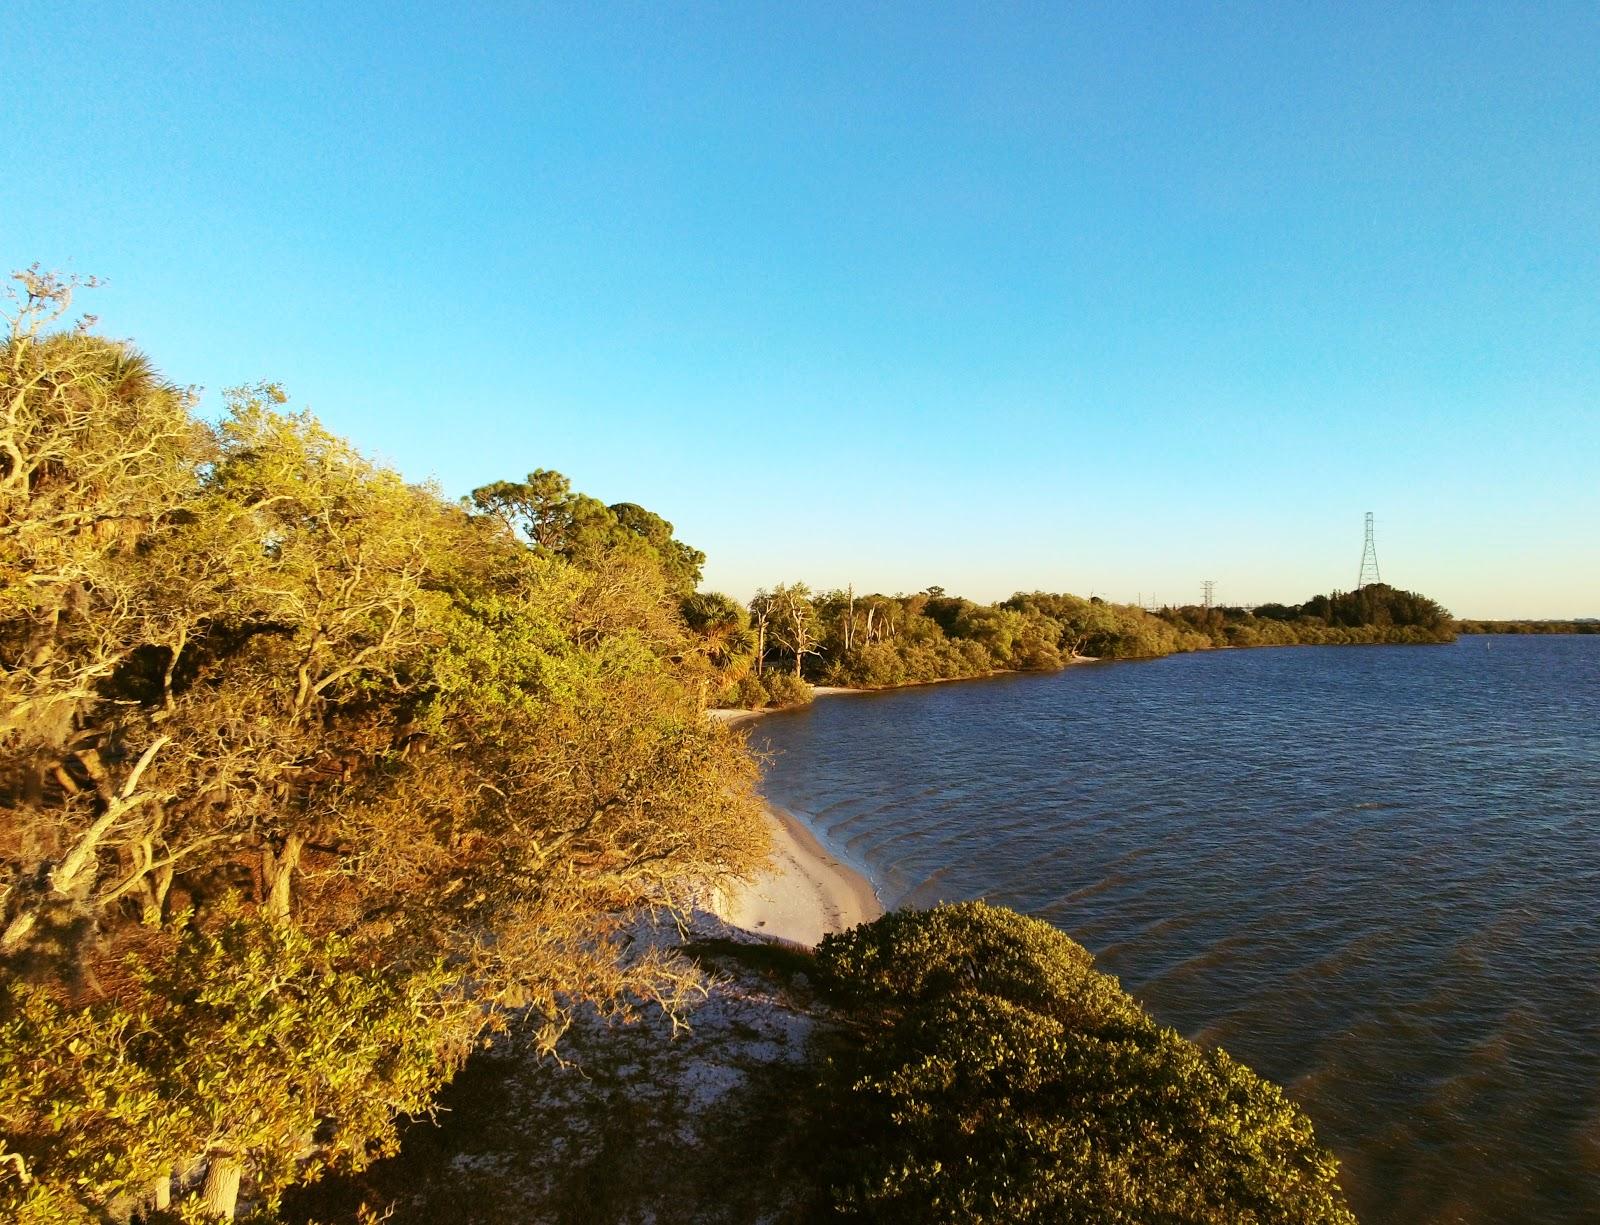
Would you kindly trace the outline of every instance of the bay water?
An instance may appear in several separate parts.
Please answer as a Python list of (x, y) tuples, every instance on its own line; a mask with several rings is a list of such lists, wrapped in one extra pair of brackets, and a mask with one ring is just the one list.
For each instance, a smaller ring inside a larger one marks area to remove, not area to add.
[(809, 822), (831, 849), (867, 873), (889, 907), (981, 897), (1048, 920), (1083, 944), (1162, 1022), (1205, 1044), (1219, 1044), (1292, 1092), (1342, 1162), (1342, 1181), (1361, 1220), (1371, 1223), (1600, 1222), (1600, 637), (1464, 637), (1451, 646), (1238, 649), (823, 699), (753, 724), (768, 799)]

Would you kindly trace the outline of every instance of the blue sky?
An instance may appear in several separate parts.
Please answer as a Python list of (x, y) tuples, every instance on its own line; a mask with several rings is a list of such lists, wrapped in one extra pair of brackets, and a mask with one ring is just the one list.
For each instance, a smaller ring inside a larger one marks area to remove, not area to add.
[(593, 5), (38, 5), (3, 36), (14, 73), (0, 136), (0, 257), (102, 275), (110, 284), (83, 301), (109, 333), (133, 337), (173, 379), (210, 389), (271, 377), (364, 449), (450, 492), (552, 466), (601, 499), (647, 504), (710, 556), (707, 583), (743, 595), (774, 580), (912, 591), (934, 583), (982, 599), (1032, 587), (1190, 602), (1208, 577), (1225, 600), (1295, 599), (1355, 582), (1364, 510), (1374, 510), (1385, 579), (1433, 594), (1461, 615), (1600, 615), (1600, 9), (1593, 4)]

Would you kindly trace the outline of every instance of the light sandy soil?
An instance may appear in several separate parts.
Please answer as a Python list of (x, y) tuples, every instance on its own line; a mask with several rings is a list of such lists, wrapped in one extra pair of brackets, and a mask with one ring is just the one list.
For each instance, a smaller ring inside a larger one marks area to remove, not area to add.
[(737, 931), (701, 910), (685, 925), (639, 926), (640, 947), (680, 948), (708, 974), (705, 995), (675, 1021), (651, 1006), (639, 1009), (632, 1024), (616, 1023), (585, 1009), (561, 1042), (561, 1061), (539, 1058), (517, 1026), (475, 1055), (443, 1094), (434, 1120), (421, 1119), (406, 1131), (401, 1152), (356, 1175), (334, 1175), (290, 1197), (279, 1219), (291, 1225), (354, 1220), (363, 1201), (393, 1225), (801, 1225), (828, 1217), (803, 1135), (810, 1124), (807, 1101), (819, 1074), (810, 1043), (837, 1025), (811, 984), (810, 956)]
[(728, 727), (735, 727), (758, 718), (769, 712), (760, 710), (736, 708), (713, 708), (706, 711), (706, 715), (715, 722), (720, 723)]
[[(768, 804), (767, 815), (772, 831), (773, 853), (769, 868), (749, 884), (735, 884), (711, 900), (709, 910), (730, 926), (761, 936), (813, 948), (822, 937), (880, 917), (885, 910), (867, 878), (831, 854), (807, 825), (787, 811)], [(770, 712), (728, 708), (708, 710), (708, 717), (732, 729)], [(824, 696), (864, 693), (856, 689), (817, 687), (814, 693)]]
[(770, 868), (750, 884), (736, 886), (713, 901), (712, 912), (732, 926), (755, 934), (813, 947), (824, 935), (839, 932), (881, 916), (884, 910), (868, 879), (827, 851), (810, 829), (791, 814), (769, 805), (767, 814), (772, 827), (773, 855)]

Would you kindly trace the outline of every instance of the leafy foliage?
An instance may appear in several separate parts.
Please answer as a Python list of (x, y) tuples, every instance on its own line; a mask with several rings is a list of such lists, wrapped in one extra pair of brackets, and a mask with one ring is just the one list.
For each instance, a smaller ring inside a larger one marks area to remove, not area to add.
[(1568, 621), (1550, 620), (1460, 620), (1455, 623), (1455, 630), (1461, 634), (1509, 634), (1520, 635), (1579, 634), (1600, 634), (1600, 619), (1589, 618)]
[(819, 973), (859, 1026), (859, 1043), (837, 1054), (832, 1074), (836, 1191), (842, 1211), (880, 1222), (1296, 1222), (1353, 1222), (1336, 1184), (1336, 1162), (1317, 1146), (1308, 1119), (1276, 1089), (1219, 1050), (1205, 1051), (1152, 1021), (1113, 979), (1094, 970), (1089, 953), (1048, 925), (981, 902), (889, 914), (876, 922), (824, 940), (818, 951)]
[(252, 1170), (256, 1190), (266, 1197), (330, 1164), (359, 1165), (393, 1148), (395, 1113), (421, 1113), (464, 1053), (480, 1019), (441, 964), (401, 967), (367, 965), (349, 940), (336, 936), (319, 937), (235, 908), (213, 928), (185, 927), (171, 940), (154, 940), (126, 966), (130, 977), (117, 992), (81, 1005), (46, 986), (9, 982), (0, 1037), (0, 1061), (9, 1073), (0, 1103), (0, 1132), (26, 1163), (31, 1185), (10, 1204), (20, 1215), (51, 1219), (47, 1207), (66, 1188), (90, 1202), (116, 1201), (185, 1169), (225, 1156)]
[(373, 464), (267, 385), (236, 390), (215, 425), (126, 344), (48, 328), (72, 287), (30, 270), (0, 365), (0, 849), (0, 1144), (0, 1213), (118, 1214), (172, 1182), (181, 1211), (231, 1215), (238, 1189), (258, 1203), (330, 1163), (356, 1163), (388, 1144), (395, 1115), (421, 1110), (474, 1036), (515, 1009), (548, 1048), (580, 1005), (625, 1011), (648, 999), (673, 1007), (696, 982), (690, 965), (628, 950), (636, 917), (757, 866), (766, 852), (751, 764), (738, 741), (703, 718), (705, 660), (679, 610), (702, 560), (657, 516), (629, 503), (607, 508), (543, 469), (519, 483), (487, 486), (464, 508)]
[(609, 555), (650, 559), (659, 569), (672, 591), (682, 597), (695, 592), (706, 556), (674, 538), (672, 524), (635, 503), (620, 503), (608, 507), (592, 497), (573, 491), (567, 478), (556, 471), (541, 469), (530, 473), (523, 482), (497, 481), (474, 490), (469, 501), (477, 509), (493, 516), (524, 537), (539, 552), (592, 567)]
[(837, 590), (814, 595), (802, 584), (783, 584), (757, 594), (750, 608), (758, 626), (765, 628), (757, 648), (756, 668), (783, 666), (822, 683), (862, 687), (885, 687), (1011, 671), (1053, 670), (1078, 658), (1145, 658), (1216, 647), (1272, 645), (1441, 642), (1454, 636), (1448, 613), (1426, 597), (1373, 583), (1357, 592), (1315, 597), (1301, 606), (1269, 605), (1257, 609), (1185, 607), (1155, 611), (1062, 593), (1018, 593), (996, 605), (980, 605), (933, 587), (915, 595), (863, 595)]

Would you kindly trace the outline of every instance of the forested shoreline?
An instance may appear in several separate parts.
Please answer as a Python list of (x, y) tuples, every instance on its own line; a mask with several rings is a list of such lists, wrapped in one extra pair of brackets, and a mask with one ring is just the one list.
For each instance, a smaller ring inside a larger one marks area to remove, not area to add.
[(756, 708), (805, 701), (811, 684), (863, 688), (882, 688), (1014, 671), (1051, 671), (1077, 660), (1151, 658), (1190, 651), (1263, 646), (1443, 643), (1455, 638), (1455, 625), (1448, 612), (1426, 596), (1376, 583), (1351, 592), (1315, 596), (1299, 605), (1269, 604), (1252, 608), (1190, 606), (1151, 609), (1060, 593), (1019, 593), (989, 606), (947, 594), (939, 586), (911, 595), (856, 594), (852, 589), (814, 593), (802, 582), (761, 590), (746, 611), (725, 596), (699, 596), (699, 608), (715, 609), (715, 616), (691, 619), (691, 625), (715, 625), (720, 642), (739, 644), (734, 654), (718, 657), (724, 678), (713, 699), (727, 705)]
[[(707, 706), (756, 688), (765, 702), (809, 693), (807, 676), (872, 684), (1216, 645), (1264, 630), (1223, 610), (1136, 611), (1070, 596), (1022, 595), (988, 608), (943, 595), (814, 598), (795, 585), (761, 593), (751, 607), (697, 590), (703, 557), (650, 510), (588, 498), (551, 470), (484, 485), (458, 504), (373, 463), (267, 384), (232, 390), (217, 421), (129, 344), (64, 325), (75, 285), (34, 269), (21, 273), (0, 364), (0, 1214), (22, 1223), (272, 1220), (285, 1191), (394, 1152), (404, 1120), (424, 1117), (470, 1053), (507, 1029), (547, 1056), (579, 1010), (625, 1018), (643, 1007), (681, 1013), (705, 985), (697, 965), (646, 936), (652, 916), (685, 917), (699, 896), (766, 863), (768, 838), (744, 741), (705, 717)], [(815, 1176), (826, 1209), (890, 1220), (1128, 1219), (1176, 1203), (1183, 1221), (1347, 1221), (1335, 1169), (1300, 1110), (1249, 1070), (1156, 1025), (1077, 945), (1039, 921), (971, 905), (890, 916), (822, 949), (815, 967), (839, 1004), (839, 1046), (816, 1053), (814, 1124), (834, 1137)], [(1418, 641), (1430, 602), (1372, 588), (1297, 610), (1274, 633), (1359, 641), (1342, 617), (1388, 615), (1371, 633)], [(982, 1161), (957, 1159), (974, 1134), (985, 1145)]]
[(1600, 620), (1592, 619), (1562, 620), (1500, 620), (1465, 619), (1456, 621), (1455, 626), (1457, 634), (1476, 635), (1533, 635), (1600, 634)]

